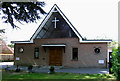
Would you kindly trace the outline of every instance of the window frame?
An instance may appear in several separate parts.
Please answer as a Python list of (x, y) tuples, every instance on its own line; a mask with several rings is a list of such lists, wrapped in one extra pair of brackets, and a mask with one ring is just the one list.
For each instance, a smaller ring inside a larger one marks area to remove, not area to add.
[[(34, 50), (34, 59), (39, 59), (39, 47), (35, 47)], [(36, 58), (36, 52), (38, 52), (38, 56)], [(37, 48), (38, 51), (36, 51)]]
[[(25, 47), (18, 47), (18, 53), (23, 53), (24, 53), (24, 48)], [(23, 51), (21, 52), (20, 49), (23, 49)]]
[(100, 54), (101, 53), (101, 49), (99, 48), (95, 48), (94, 50), (95, 54)]
[[(78, 61), (78, 48), (77, 47), (73, 47), (72, 50), (72, 60), (74, 61)], [(77, 54), (75, 58), (74, 54), (75, 56), (74, 52), (75, 54), (74, 49), (77, 49), (77, 53), (76, 51)]]

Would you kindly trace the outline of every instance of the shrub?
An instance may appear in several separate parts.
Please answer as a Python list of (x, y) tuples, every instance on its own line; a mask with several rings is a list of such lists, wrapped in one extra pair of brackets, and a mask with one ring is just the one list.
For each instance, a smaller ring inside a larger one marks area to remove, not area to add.
[(31, 65), (27, 67), (29, 68), (28, 69), (29, 73), (32, 73), (33, 66)]
[(18, 65), (17, 66), (17, 67), (15, 71), (16, 72), (20, 72), (20, 69)]
[(7, 68), (6, 66), (5, 71), (9, 71), (10, 70), (7, 64)]
[(111, 69), (118, 81), (120, 81), (120, 47), (116, 48), (114, 48), (112, 54), (112, 69)]
[(54, 66), (51, 66), (49, 69), (50, 72), (48, 73), (52, 74), (55, 73), (54, 68)]

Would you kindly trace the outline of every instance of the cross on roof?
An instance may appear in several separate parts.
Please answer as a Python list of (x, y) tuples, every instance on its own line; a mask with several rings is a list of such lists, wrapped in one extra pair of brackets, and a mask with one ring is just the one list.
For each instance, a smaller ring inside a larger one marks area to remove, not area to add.
[(56, 22), (60, 21), (58, 20), (57, 20), (55, 16), (55, 20), (53, 20), (51, 21), (55, 23), (54, 26), (55, 29), (56, 27)]

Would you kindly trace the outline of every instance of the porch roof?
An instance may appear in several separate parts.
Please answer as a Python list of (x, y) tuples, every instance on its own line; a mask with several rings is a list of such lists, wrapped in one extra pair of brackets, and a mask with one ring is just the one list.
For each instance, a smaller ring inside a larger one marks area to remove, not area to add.
[(67, 45), (65, 44), (43, 44), (40, 46), (45, 47), (50, 47), (54, 46), (59, 47), (65, 47)]

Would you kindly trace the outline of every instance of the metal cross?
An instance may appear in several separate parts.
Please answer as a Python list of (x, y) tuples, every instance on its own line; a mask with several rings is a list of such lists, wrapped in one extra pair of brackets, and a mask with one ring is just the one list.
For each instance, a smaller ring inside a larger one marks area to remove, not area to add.
[(55, 29), (56, 27), (56, 22), (60, 21), (58, 20), (57, 20), (55, 16), (55, 20), (53, 20), (51, 21), (55, 23), (54, 26)]

